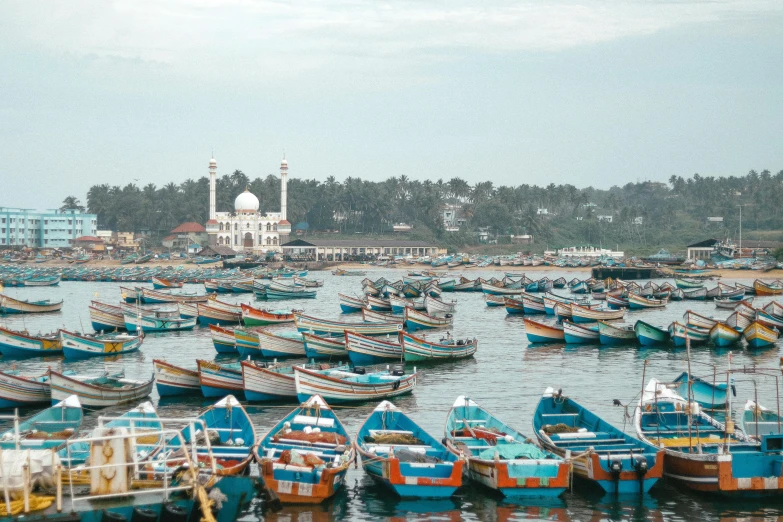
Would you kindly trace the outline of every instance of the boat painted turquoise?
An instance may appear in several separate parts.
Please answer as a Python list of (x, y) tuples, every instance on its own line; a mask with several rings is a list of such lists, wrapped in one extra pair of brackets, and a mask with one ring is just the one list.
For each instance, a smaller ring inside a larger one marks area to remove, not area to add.
[(723, 323), (716, 323), (710, 330), (710, 339), (716, 346), (723, 347), (731, 346), (736, 344), (742, 339), (742, 332)]
[[(712, 409), (725, 408), (728, 400), (727, 382), (711, 382), (705, 379), (693, 375), (691, 382), (691, 398), (706, 409)], [(675, 391), (682, 397), (688, 398), (688, 373), (684, 372), (671, 382), (675, 385)], [(732, 379), (732, 391), (734, 391), (733, 377)]]
[(604, 420), (569, 397), (563, 395), (562, 390), (556, 391), (550, 387), (545, 390), (534, 413), (533, 426), (539, 441), (544, 448), (562, 457), (574, 456), (572, 463), (575, 476), (595, 483), (608, 493), (623, 494), (645, 494), (656, 484), (663, 474), (664, 451), (627, 434)]
[(745, 405), (740, 421), (740, 429), (750, 437), (759, 440), (762, 436), (766, 435), (783, 433), (783, 421), (778, 414), (766, 408), (761, 405), (757, 405), (753, 400), (748, 400)]
[(676, 346), (686, 346), (686, 340), (690, 340), (691, 344), (701, 344), (706, 343), (709, 339), (709, 330), (707, 329), (683, 324), (676, 321), (669, 326), (669, 332), (671, 339)]
[(563, 327), (564, 339), (567, 344), (580, 344), (599, 343), (599, 333), (597, 323), (587, 324), (577, 324), (567, 320), (562, 321)]
[(634, 329), (637, 339), (642, 346), (661, 346), (669, 343), (670, 337), (669, 331), (662, 327), (657, 327), (643, 321), (639, 320), (634, 324)]
[[(49, 449), (61, 447), (66, 440), (73, 437), (79, 429), (83, 420), (83, 412), (81, 403), (76, 395), (71, 395), (64, 400), (18, 423), (18, 433), (13, 426), (0, 436), (0, 449), (13, 449), (17, 447), (16, 433), (19, 434), (19, 441), (20, 448), (29, 449)], [(42, 437), (41, 433), (47, 434)]]
[(599, 340), (602, 345), (606, 345), (635, 344), (637, 340), (635, 331), (633, 325), (620, 325), (608, 323), (604, 321), (598, 321)]

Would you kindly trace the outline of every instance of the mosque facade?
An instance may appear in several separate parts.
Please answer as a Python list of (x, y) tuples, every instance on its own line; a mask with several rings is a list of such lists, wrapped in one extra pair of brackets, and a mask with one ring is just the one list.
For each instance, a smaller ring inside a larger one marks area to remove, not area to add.
[(288, 165), (284, 158), (280, 164), (281, 187), (281, 207), (280, 212), (259, 213), (259, 199), (247, 189), (235, 199), (233, 212), (217, 212), (215, 207), (216, 203), (216, 179), (217, 163), (213, 157), (209, 164), (210, 185), (209, 216), (206, 226), (210, 247), (227, 247), (239, 253), (258, 254), (269, 252), (281, 252), (281, 244), (287, 242), (291, 229), (291, 225), (286, 218), (287, 194), (287, 177)]

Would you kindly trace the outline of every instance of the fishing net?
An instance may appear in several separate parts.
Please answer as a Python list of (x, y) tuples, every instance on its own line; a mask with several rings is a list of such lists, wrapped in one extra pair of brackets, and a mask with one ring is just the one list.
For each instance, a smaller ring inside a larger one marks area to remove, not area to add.
[(370, 443), (389, 445), (425, 445), (424, 441), (423, 441), (411, 434), (401, 433), (379, 433), (374, 435), (369, 435), (365, 437), (365, 442)]
[[(217, 446), (221, 445), (221, 441), (220, 436), (218, 432), (214, 430), (207, 430), (207, 438), (208, 436), (210, 446)], [(206, 445), (206, 440), (203, 432), (199, 432), (196, 436), (196, 445)]]
[(408, 450), (395, 450), (395, 456), (398, 460), (402, 462), (419, 463), (436, 463), (443, 462), (441, 459), (424, 454)]
[(136, 437), (136, 443), (146, 445), (156, 444), (160, 439), (160, 435), (144, 435)]
[(273, 439), (277, 441), (281, 439), (293, 440), (312, 443), (328, 443), (342, 445), (347, 442), (347, 438), (340, 434), (333, 432), (323, 432), (325, 431), (305, 433), (307, 432), (297, 430), (286, 433), (280, 433)]
[(563, 423), (559, 423), (552, 425), (544, 425), (542, 429), (547, 434), (575, 433), (579, 431), (580, 428), (567, 425)]
[(23, 436), (24, 439), (33, 440), (65, 439), (67, 439), (73, 435), (73, 430), (68, 429), (61, 431), (48, 433), (50, 432), (40, 431), (31, 432)]
[(325, 465), (325, 462), (317, 456), (311, 453), (305, 453), (303, 454), (295, 450), (284, 450), (276, 462), (288, 465), (289, 464), (305, 467), (316, 467)]

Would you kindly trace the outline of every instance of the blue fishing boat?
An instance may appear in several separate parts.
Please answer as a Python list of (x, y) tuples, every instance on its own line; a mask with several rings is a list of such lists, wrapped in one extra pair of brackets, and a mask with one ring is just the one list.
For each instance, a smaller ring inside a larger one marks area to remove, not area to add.
[(600, 342), (599, 337), (598, 325), (596, 323), (590, 324), (577, 324), (567, 320), (562, 321), (565, 342), (569, 344), (587, 344)]
[(543, 343), (564, 342), (564, 330), (561, 323), (546, 323), (525, 317), (524, 319), (525, 331), (528, 341), (532, 343)]
[(231, 364), (223, 365), (208, 361), (201, 360), (197, 360), (199, 376), (199, 382), (201, 386), (201, 391), (204, 397), (224, 397), (230, 394), (234, 394), (243, 398), (243, 380), (241, 368), (239, 364)]
[(362, 461), (362, 466), (366, 473), (401, 497), (408, 498), (439, 498), (450, 497), (462, 483), (464, 460), (451, 453), (446, 447), (388, 401), (382, 401), (367, 418), (359, 430), (355, 442), (356, 449)]
[(215, 350), (219, 353), (238, 353), (236, 345), (236, 341), (233, 328), (225, 328), (215, 325), (210, 324), (209, 326), (210, 332)]
[(178, 309), (173, 311), (159, 310), (138, 310), (133, 312), (125, 311), (123, 316), (127, 331), (135, 334), (139, 329), (145, 333), (191, 330), (196, 326), (196, 318), (181, 318)]
[(468, 464), (468, 475), (470, 479), (508, 497), (556, 497), (563, 493), (569, 484), (569, 464), (551, 452), (543, 450), (529, 441), (528, 437), (511, 427), (467, 397), (459, 396), (448, 413), (445, 429), (445, 445), (455, 456), (466, 456)]
[(366, 336), (347, 331), (345, 333), (345, 345), (349, 358), (354, 365), (359, 366), (365, 366), (377, 364), (404, 361), (403, 351), (402, 346), (397, 336), (383, 340), (380, 338)]
[(350, 313), (359, 312), (363, 309), (365, 305), (365, 301), (361, 298), (350, 296), (344, 294), (338, 293), (338, 298), (341, 309), (343, 313)]
[(637, 338), (633, 325), (623, 325), (613, 324), (603, 321), (598, 321), (599, 340), (602, 345), (615, 345), (632, 343), (636, 343)]
[[(691, 381), (691, 399), (698, 403), (704, 408), (711, 409), (725, 408), (728, 401), (727, 382), (712, 382), (696, 376), (692, 376)], [(684, 372), (673, 380), (673, 389), (682, 397), (688, 397), (688, 373)], [(735, 392), (734, 384), (732, 383), (732, 392)]]
[(32, 335), (25, 331), (16, 331), (0, 326), (0, 352), (5, 357), (14, 358), (40, 356), (59, 355), (63, 354), (62, 347), (62, 343), (58, 332), (44, 335)]
[(522, 315), (526, 313), (524, 306), (523, 300), (510, 297), (503, 297), (504, 304), (506, 311), (509, 315)]
[(302, 333), (305, 353), (308, 359), (320, 359), (341, 358), (343, 361), (348, 356), (345, 343), (345, 337), (326, 337), (308, 333)]
[(29, 376), (21, 375), (19, 371), (14, 369), (4, 371), (0, 371), (0, 409), (31, 407), (40, 404), (51, 403), (51, 389), (48, 369), (42, 375)]
[(670, 336), (668, 329), (661, 327), (654, 326), (644, 321), (638, 320), (633, 327), (636, 334), (637, 339), (642, 346), (659, 346), (667, 344), (669, 342)]
[(706, 343), (709, 339), (709, 329), (700, 328), (695, 326), (685, 325), (676, 321), (669, 326), (669, 333), (672, 340), (676, 346), (685, 346), (688, 338), (692, 344), (701, 344)]
[(90, 336), (61, 330), (59, 332), (64, 356), (68, 359), (75, 359), (100, 356), (114, 356), (138, 351), (143, 341), (143, 337), (125, 334), (107, 334)]
[[(12, 449), (17, 448), (17, 444), (26, 449), (49, 449), (61, 447), (66, 440), (73, 437), (81, 426), (83, 418), (83, 412), (81, 403), (76, 395), (71, 395), (64, 400), (30, 417), (19, 422), (18, 428), (13, 426), (0, 436), (0, 449)], [(19, 434), (18, 440), (15, 433)]]
[(403, 367), (395, 366), (385, 370), (366, 373), (365, 368), (359, 368), (349, 371), (343, 367), (332, 368), (321, 370), (311, 370), (298, 366), (294, 367), (297, 396), (300, 402), (305, 402), (312, 397), (318, 395), (334, 403), (345, 403), (384, 399), (413, 392), (416, 386), (418, 373), (406, 375)]
[(752, 400), (748, 400), (744, 407), (739, 426), (742, 431), (750, 437), (756, 440), (760, 440), (762, 436), (766, 435), (783, 433), (783, 424), (780, 416), (776, 413)]
[(282, 503), (298, 503), (318, 504), (332, 497), (345, 486), (348, 467), (354, 460), (355, 452), (347, 431), (325, 400), (319, 396), (313, 396), (283, 418), (270, 430), (253, 450), (254, 455), (267, 488), (275, 493)]
[(551, 387), (546, 389), (534, 413), (533, 424), (537, 436), (543, 447), (562, 457), (574, 456), (572, 463), (575, 475), (599, 485), (605, 492), (618, 494), (647, 493), (663, 475), (663, 450), (629, 435), (604, 420), (569, 397), (563, 395), (561, 390), (556, 391)]

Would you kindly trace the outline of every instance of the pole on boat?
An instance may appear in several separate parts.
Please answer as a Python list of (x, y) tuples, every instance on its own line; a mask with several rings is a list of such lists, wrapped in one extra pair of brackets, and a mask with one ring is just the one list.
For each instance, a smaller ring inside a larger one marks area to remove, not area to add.
[(754, 378), (753, 382), (754, 386), (754, 405), (755, 409), (754, 413), (755, 423), (755, 433), (757, 438), (761, 439), (758, 424), (759, 420), (758, 418), (761, 413), (761, 407), (758, 402), (757, 384)]
[[(728, 453), (730, 451), (731, 437), (734, 431), (733, 421), (731, 418), (731, 393), (727, 393), (726, 416), (725, 426), (726, 438), (726, 449)], [(727, 392), (730, 392), (731, 366), (732, 358), (732, 352), (730, 351), (728, 355), (727, 385)]]
[(687, 392), (688, 400), (687, 404), (688, 412), (688, 425), (689, 447), (689, 453), (692, 453), (693, 449), (692, 436), (692, 403), (693, 399), (692, 394), (692, 379), (690, 359), (690, 340), (687, 329), (685, 331), (687, 364), (688, 368)]
[(777, 411), (777, 415), (778, 433), (782, 432), (781, 431), (780, 408), (780, 401), (779, 380), (777, 376), (775, 377), (776, 381), (776, 389)]

